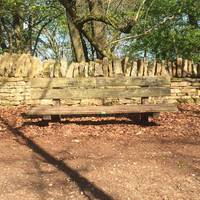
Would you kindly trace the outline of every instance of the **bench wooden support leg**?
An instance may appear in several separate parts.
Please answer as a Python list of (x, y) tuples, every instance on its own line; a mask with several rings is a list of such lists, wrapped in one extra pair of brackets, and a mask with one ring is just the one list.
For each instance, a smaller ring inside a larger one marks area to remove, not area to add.
[(45, 115), (41, 118), (45, 121), (51, 121), (51, 115)]
[(52, 121), (55, 122), (61, 122), (61, 116), (59, 115), (54, 115), (52, 116), (51, 117)]
[[(142, 125), (143, 124), (147, 124), (149, 121), (148, 122), (149, 118), (149, 113), (141, 113), (140, 117)], [(147, 97), (142, 97), (141, 100), (141, 104), (144, 104), (142, 105), (147, 104), (148, 104), (148, 102), (149, 98)]]
[(141, 124), (148, 124), (149, 120), (149, 114), (147, 113), (141, 113), (140, 120), (141, 120)]

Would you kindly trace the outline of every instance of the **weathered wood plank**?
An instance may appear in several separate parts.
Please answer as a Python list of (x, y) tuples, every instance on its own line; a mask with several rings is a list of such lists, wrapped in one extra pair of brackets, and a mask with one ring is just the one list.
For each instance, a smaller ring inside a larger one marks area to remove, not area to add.
[(160, 104), (152, 105), (148, 104), (150, 105), (124, 105), (104, 106), (87, 106), (83, 107), (79, 106), (78, 107), (72, 106), (40, 106), (31, 108), (31, 109), (25, 114), (30, 116), (33, 115), (80, 115), (101, 114), (113, 114), (134, 113), (144, 113), (165, 112), (173, 112), (177, 111), (177, 107), (172, 104)]
[(34, 88), (44, 88), (48, 87), (50, 88), (57, 87), (55, 88), (62, 87), (81, 87), (92, 88), (96, 87), (117, 86), (157, 86), (170, 85), (170, 79), (165, 77), (122, 77), (118, 78), (114, 77), (99, 77), (97, 78), (93, 77), (89, 77), (87, 78), (67, 78), (69, 79), (63, 78), (35, 78), (30, 80), (31, 82), (31, 87)]
[(72, 89), (67, 88), (63, 89), (32, 89), (31, 94), (31, 98), (34, 99), (55, 99), (53, 98), (60, 99), (94, 99), (98, 98), (102, 99), (107, 98), (119, 98), (124, 97), (122, 98), (142, 97), (146, 97), (153, 96), (151, 97), (161, 96), (165, 96), (170, 95), (170, 88), (166, 87), (162, 88), (163, 87), (144, 87), (142, 88), (127, 88), (129, 89), (121, 88), (105, 88), (101, 89), (93, 88), (95, 89), (70, 88)]

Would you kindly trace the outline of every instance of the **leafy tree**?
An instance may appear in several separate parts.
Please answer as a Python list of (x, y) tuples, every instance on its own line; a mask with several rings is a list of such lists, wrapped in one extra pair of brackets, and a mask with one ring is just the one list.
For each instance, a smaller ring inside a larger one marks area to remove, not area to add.
[(51, 57), (57, 59), (64, 57), (72, 58), (72, 54), (75, 61), (93, 60), (97, 58), (101, 59), (106, 56), (110, 59), (120, 55), (127, 54), (131, 57), (136, 57), (147, 56), (159, 59), (174, 59), (178, 56), (200, 60), (199, 50), (200, 52), (200, 33), (199, 29), (200, 23), (200, 4), (199, 0), (0, 0), (0, 52), (8, 51), (18, 53), (25, 52), (40, 56), (43, 58), (47, 58)]
[(148, 25), (150, 27), (152, 23), (159, 23), (164, 17), (168, 16), (172, 16), (173, 20), (169, 21), (153, 30), (150, 34), (145, 37), (142, 37), (137, 40), (128, 41), (124, 46), (124, 53), (132, 57), (137, 57), (145, 55), (156, 58), (161, 59), (174, 59), (180, 56), (184, 58), (192, 58), (198, 62), (200, 59), (200, 23), (200, 9), (199, 11), (200, 3), (198, 0), (185, 0), (181, 1), (173, 0), (155, 0), (155, 1), (146, 5), (148, 10), (148, 15), (144, 16), (138, 25), (138, 29), (133, 31), (131, 34), (134, 35), (143, 32)]
[(60, 5), (56, 1), (34, 0), (0, 0), (0, 43), (1, 51), (6, 51), (10, 52), (19, 53), (25, 52), (34, 55), (45, 52), (40, 52), (39, 49), (43, 43), (42, 42), (44, 31), (47, 27), (50, 31), (52, 26), (57, 25), (58, 19), (59, 17), (59, 21), (62, 21), (61, 18), (64, 14), (63, 10)]

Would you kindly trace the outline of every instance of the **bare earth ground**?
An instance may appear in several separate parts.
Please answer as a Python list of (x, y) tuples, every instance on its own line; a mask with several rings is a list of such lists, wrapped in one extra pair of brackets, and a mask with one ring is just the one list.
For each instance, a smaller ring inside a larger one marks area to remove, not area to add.
[(94, 117), (66, 119), (63, 123), (50, 123), (48, 127), (43, 123), (33, 120), (25, 120), (19, 115), (27, 108), (0, 108), (0, 200), (79, 200), (92, 199), (141, 200), (180, 200), (196, 200), (200, 199), (200, 106), (181, 105), (177, 113), (164, 113), (149, 126), (143, 126), (135, 124), (127, 117), (112, 117), (104, 118)]

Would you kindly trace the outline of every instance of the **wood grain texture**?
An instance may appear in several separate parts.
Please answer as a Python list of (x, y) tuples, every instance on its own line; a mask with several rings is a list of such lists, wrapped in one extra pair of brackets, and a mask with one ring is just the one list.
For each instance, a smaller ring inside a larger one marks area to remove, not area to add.
[(35, 78), (30, 80), (31, 82), (31, 87), (34, 88), (44, 88), (49, 87), (47, 88), (52, 88), (57, 87), (55, 88), (61, 87), (59, 88), (66, 87), (73, 87), (80, 88), (78, 87), (94, 88), (98, 87), (115, 86), (165, 86), (169, 86), (170, 84), (170, 78), (168, 77), (119, 77), (121, 78), (115, 77), (90, 77), (86, 78), (67, 78), (69, 79), (63, 78)]
[(31, 93), (31, 97), (33, 100), (36, 99), (88, 99), (94, 99), (98, 98), (102, 99), (107, 98), (122, 98), (143, 97), (149, 97), (166, 96), (170, 95), (170, 88), (168, 87), (144, 87), (142, 88), (126, 88), (128, 89), (122, 88), (95, 88), (91, 89), (91, 88), (87, 89), (83, 88), (70, 88), (58, 89), (60, 88), (54, 89), (43, 89), (35, 88), (37, 89), (32, 89)]
[(113, 114), (134, 113), (144, 113), (165, 112), (176, 112), (177, 110), (176, 106), (172, 104), (165, 104), (159, 105), (161, 104), (153, 105), (149, 105), (125, 105), (105, 106), (84, 106), (86, 107), (80, 106), (40, 106), (31, 108), (26, 114), (27, 116), (36, 115), (81, 115), (100, 114), (104, 115), (107, 114)]

